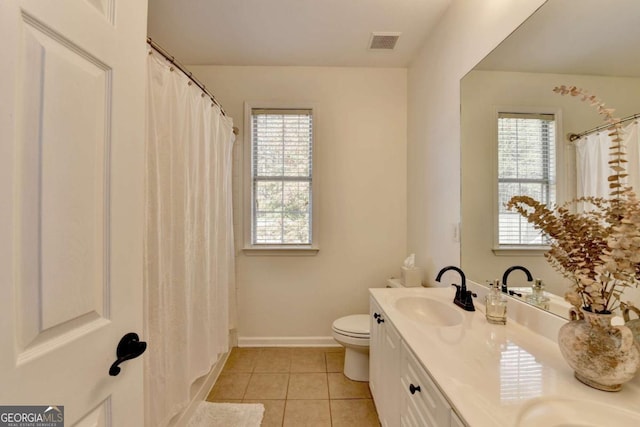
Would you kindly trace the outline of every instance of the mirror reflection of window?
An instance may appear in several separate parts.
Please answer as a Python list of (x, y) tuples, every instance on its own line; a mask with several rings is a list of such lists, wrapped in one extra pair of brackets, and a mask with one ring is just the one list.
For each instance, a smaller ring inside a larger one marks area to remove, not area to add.
[(518, 402), (540, 396), (544, 393), (545, 386), (550, 387), (555, 383), (555, 375), (549, 372), (545, 372), (543, 367), (532, 354), (513, 342), (507, 341), (506, 345), (501, 353), (500, 360), (500, 399), (503, 404), (511, 402)]
[(548, 238), (529, 223), (518, 212), (506, 210), (505, 205), (513, 196), (522, 195), (529, 196), (548, 206), (556, 202), (556, 147), (555, 114), (512, 113), (498, 112), (498, 245), (519, 246), (537, 246), (549, 244)]

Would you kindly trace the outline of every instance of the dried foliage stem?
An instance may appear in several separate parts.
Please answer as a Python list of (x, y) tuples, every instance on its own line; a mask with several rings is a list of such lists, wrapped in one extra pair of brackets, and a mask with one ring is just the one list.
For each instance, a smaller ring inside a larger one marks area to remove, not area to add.
[[(623, 137), (623, 129), (619, 119), (613, 116), (614, 110), (606, 107), (600, 99), (583, 89), (572, 86), (560, 86), (553, 89), (555, 93), (577, 97), (593, 106), (609, 125), (611, 159), (609, 163), (612, 172), (608, 179), (610, 191), (610, 198), (580, 197), (559, 206), (547, 206), (528, 196), (514, 196), (506, 205), (508, 209), (517, 211), (537, 228), (546, 233), (552, 241), (550, 249), (545, 255), (550, 264), (565, 277), (572, 280), (573, 285), (564, 298), (577, 308), (583, 307), (597, 313), (608, 313), (618, 308), (624, 288), (637, 285), (637, 281), (640, 276), (640, 203), (632, 189), (624, 186), (624, 180), (627, 176), (625, 165), (627, 161)], [(592, 209), (581, 212), (574, 212), (568, 207), (582, 202), (590, 203)]]
[(623, 130), (620, 118), (613, 117), (614, 108), (607, 108), (604, 102), (586, 90), (572, 86), (563, 86), (554, 87), (553, 91), (563, 96), (568, 95), (575, 97), (579, 97), (582, 101), (590, 103), (604, 119), (609, 125), (607, 129), (611, 138), (610, 151), (611, 160), (609, 161), (610, 167), (614, 172), (608, 179), (609, 181), (610, 195), (615, 199), (619, 199), (624, 190), (622, 181), (627, 175), (625, 166), (626, 161), (626, 153), (623, 141)]

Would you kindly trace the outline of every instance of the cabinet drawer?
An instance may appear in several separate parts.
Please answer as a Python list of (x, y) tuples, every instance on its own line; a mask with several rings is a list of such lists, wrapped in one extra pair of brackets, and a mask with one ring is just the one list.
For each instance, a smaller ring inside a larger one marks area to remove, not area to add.
[(430, 377), (403, 342), (402, 347), (403, 359), (401, 377), (401, 383), (403, 399), (406, 403), (403, 407), (409, 414), (414, 408), (420, 415), (424, 426), (442, 427), (450, 425), (451, 408), (446, 400)]

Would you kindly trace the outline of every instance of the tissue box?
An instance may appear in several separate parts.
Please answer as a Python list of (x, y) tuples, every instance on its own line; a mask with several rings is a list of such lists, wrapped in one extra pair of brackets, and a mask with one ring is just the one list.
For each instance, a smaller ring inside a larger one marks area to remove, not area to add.
[(422, 286), (422, 270), (419, 268), (413, 268), (401, 267), (401, 280), (405, 287), (413, 287)]

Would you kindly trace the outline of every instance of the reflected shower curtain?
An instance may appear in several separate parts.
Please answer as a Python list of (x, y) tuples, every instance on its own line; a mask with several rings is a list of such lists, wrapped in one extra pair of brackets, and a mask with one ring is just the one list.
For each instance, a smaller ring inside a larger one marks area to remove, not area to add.
[(166, 426), (172, 417), (185, 408), (191, 398), (191, 386), (195, 380), (208, 373), (221, 354), (228, 351), (229, 301), (235, 290), (231, 187), (232, 148), (234, 138), (231, 119), (222, 115), (220, 109), (179, 71), (173, 70), (163, 57), (151, 50), (148, 56), (146, 191), (146, 223), (144, 272), (146, 295), (146, 340), (149, 344), (145, 366), (145, 387), (147, 426)]
[[(607, 130), (588, 135), (576, 141), (577, 197), (587, 196), (602, 197), (609, 197), (608, 177), (611, 172), (608, 162), (610, 158), (610, 138)], [(637, 120), (624, 127), (623, 136), (627, 151), (627, 174), (628, 172), (627, 184), (633, 187), (637, 194), (640, 194), (640, 144)]]

